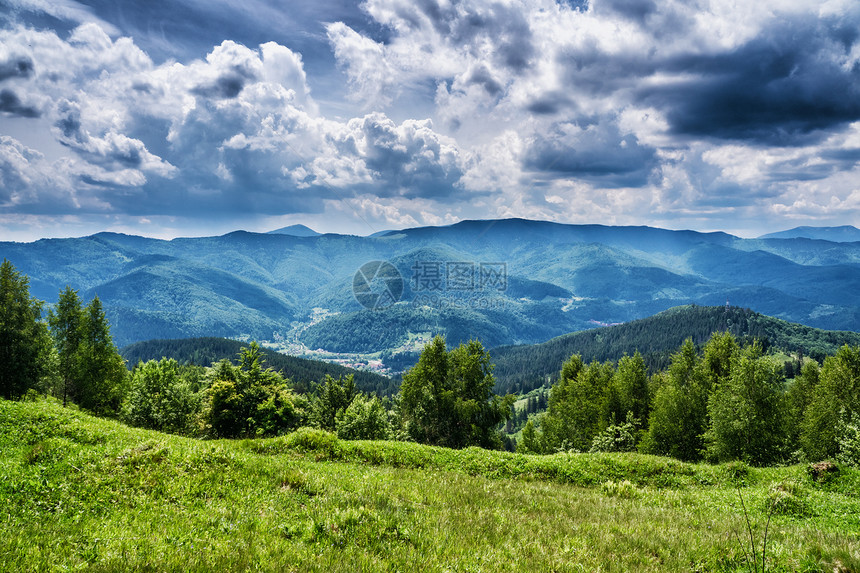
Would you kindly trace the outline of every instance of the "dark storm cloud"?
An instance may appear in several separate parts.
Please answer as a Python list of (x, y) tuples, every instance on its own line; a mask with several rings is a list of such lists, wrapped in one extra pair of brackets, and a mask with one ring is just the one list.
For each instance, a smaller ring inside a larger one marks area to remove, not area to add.
[(537, 140), (528, 151), (525, 163), (527, 168), (537, 171), (554, 173), (561, 177), (570, 177), (591, 181), (606, 187), (638, 187), (647, 184), (653, 170), (658, 164), (654, 149), (640, 145), (633, 136), (621, 136), (616, 129), (606, 125), (595, 125), (588, 129), (571, 131), (569, 126), (559, 125), (551, 132)]
[(857, 34), (848, 31), (843, 24), (830, 26), (825, 22), (794, 21), (771, 29), (733, 52), (725, 54), (681, 57), (667, 63), (666, 70), (693, 75), (696, 79), (677, 84), (640, 89), (637, 96), (640, 102), (663, 109), (673, 131), (678, 134), (740, 140), (767, 145), (788, 146), (815, 143), (831, 132), (860, 119), (860, 69), (856, 63), (848, 70), (839, 62), (857, 41)]
[(485, 66), (479, 66), (473, 70), (466, 79), (466, 83), (482, 85), (489, 95), (498, 96), (503, 90), (503, 86), (492, 74)]
[(75, 105), (69, 102), (63, 102), (60, 106), (60, 118), (54, 123), (61, 133), (60, 143), (67, 146), (73, 147), (82, 144), (85, 139), (85, 134), (83, 133), (79, 108)]
[(652, 74), (660, 69), (660, 63), (649, 58), (647, 53), (630, 53), (608, 54), (595, 45), (590, 47), (580, 47), (560, 50), (557, 59), (564, 75), (564, 83), (577, 91), (593, 96), (605, 97), (621, 90), (632, 88), (642, 78)]
[(197, 95), (217, 99), (232, 99), (237, 97), (244, 87), (247, 80), (243, 75), (234, 73), (226, 74), (220, 77), (214, 82), (210, 84), (195, 87), (191, 91)]
[(24, 105), (21, 101), (17, 94), (12, 91), (7, 89), (0, 90), (0, 112), (6, 113), (12, 115), (21, 117), (32, 118), (38, 117), (41, 115), (39, 111), (33, 107)]
[(569, 95), (558, 92), (545, 92), (530, 102), (525, 108), (530, 112), (539, 115), (552, 115), (557, 113), (564, 108), (572, 104)]
[(17, 58), (12, 58), (4, 62), (0, 62), (0, 82), (7, 79), (19, 77), (23, 78), (30, 77), (35, 69), (32, 60), (27, 57), (19, 57)]
[(635, 21), (642, 22), (650, 15), (657, 12), (657, 6), (655, 0), (602, 0), (595, 5), (602, 11), (605, 9)]

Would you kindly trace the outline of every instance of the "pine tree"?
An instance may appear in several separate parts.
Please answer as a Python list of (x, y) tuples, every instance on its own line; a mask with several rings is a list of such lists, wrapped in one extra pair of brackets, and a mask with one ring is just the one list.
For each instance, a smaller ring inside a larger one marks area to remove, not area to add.
[(124, 361), (113, 343), (110, 333), (110, 327), (101, 303), (97, 296), (84, 309), (80, 329), (80, 336), (77, 390), (78, 405), (101, 415), (117, 413), (125, 391), (128, 374)]

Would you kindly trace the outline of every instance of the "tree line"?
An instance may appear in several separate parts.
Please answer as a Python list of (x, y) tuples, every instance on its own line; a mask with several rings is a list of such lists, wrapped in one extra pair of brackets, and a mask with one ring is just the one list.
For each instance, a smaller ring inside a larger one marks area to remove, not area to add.
[(793, 353), (800, 353), (821, 362), (843, 345), (860, 345), (860, 333), (828, 331), (791, 323), (742, 308), (690, 305), (671, 309), (653, 316), (610, 327), (598, 328), (567, 334), (537, 345), (503, 347), (494, 349), (495, 374), (498, 380), (496, 391), (525, 393), (557, 380), (561, 366), (572, 354), (579, 354), (585, 362), (617, 360), (626, 353), (631, 355), (637, 351), (641, 353), (650, 374), (668, 368), (673, 354), (689, 337), (696, 346), (705, 344), (714, 332), (730, 332), (740, 345), (746, 345), (758, 340), (766, 353), (771, 347)]
[(825, 358), (822, 365), (811, 359), (804, 360), (793, 380), (786, 380), (784, 363), (764, 352), (761, 343), (740, 344), (731, 333), (715, 333), (699, 352), (690, 338), (671, 357), (669, 367), (650, 376), (641, 355), (625, 356), (616, 363), (593, 361), (587, 364), (577, 354), (567, 360), (551, 390), (547, 411), (531, 418), (523, 430), (518, 452), (551, 453), (562, 451), (634, 451), (674, 457), (686, 461), (721, 461), (738, 460), (757, 465), (833, 459), (860, 465), (860, 346), (841, 346), (834, 355)]

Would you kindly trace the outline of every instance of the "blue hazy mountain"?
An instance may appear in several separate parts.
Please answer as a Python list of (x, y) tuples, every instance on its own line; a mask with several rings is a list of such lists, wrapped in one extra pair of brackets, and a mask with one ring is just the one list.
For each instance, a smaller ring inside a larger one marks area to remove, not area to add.
[[(247, 335), (266, 340), (289, 331), (295, 323), (309, 323), (313, 308), (326, 309), (331, 316), (302, 330), (302, 341), (312, 348), (343, 351), (390, 350), (415, 333), (441, 333), (454, 343), (476, 336), (488, 346), (538, 343), (566, 333), (644, 318), (678, 305), (722, 305), (726, 302), (789, 321), (832, 330), (860, 330), (860, 243), (804, 239), (743, 239), (724, 233), (703, 233), (653, 228), (563, 224), (517, 219), (466, 221), (449, 226), (412, 228), (368, 237), (331, 234), (306, 236), (238, 231), (221, 236), (162, 240), (109, 233), (80, 238), (0, 243), (0, 254), (29, 276), (33, 295), (52, 303), (67, 284), (88, 298), (98, 293), (110, 315), (116, 340), (121, 345), (152, 338)], [(356, 272), (369, 261), (390, 261), (402, 278), (400, 301), (375, 311), (364, 308), (352, 293)]]
[(301, 237), (309, 237), (318, 236), (321, 234), (306, 226), (301, 224), (296, 224), (288, 226), (267, 232), (270, 234), (277, 234)]
[(759, 237), (763, 239), (781, 239), (802, 238), (824, 240), (835, 242), (856, 242), (860, 241), (860, 229), (850, 225), (827, 227), (819, 227), (801, 226), (788, 230), (767, 234)]

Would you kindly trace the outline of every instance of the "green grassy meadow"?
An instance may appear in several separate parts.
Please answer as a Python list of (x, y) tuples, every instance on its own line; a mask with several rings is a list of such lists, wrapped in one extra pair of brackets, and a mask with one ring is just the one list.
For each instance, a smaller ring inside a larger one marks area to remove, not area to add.
[(240, 441), (202, 441), (131, 428), (46, 402), (0, 402), (0, 568), (4, 571), (476, 571), (753, 571), (745, 555), (752, 545), (740, 499), (747, 508), (759, 552), (770, 507), (766, 571), (860, 571), (860, 471), (841, 466), (822, 480), (813, 480), (806, 466), (752, 469), (742, 464), (687, 464), (665, 458), (632, 454), (565, 454), (533, 456), (476, 449), (453, 450), (396, 442), (345, 442), (317, 430), (302, 430), (280, 438)]

